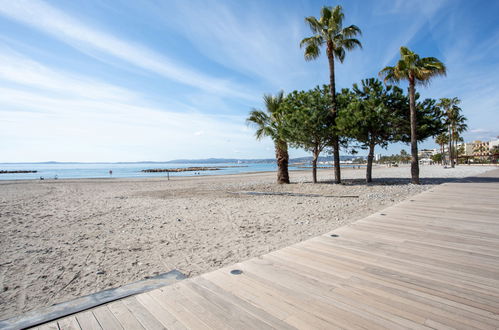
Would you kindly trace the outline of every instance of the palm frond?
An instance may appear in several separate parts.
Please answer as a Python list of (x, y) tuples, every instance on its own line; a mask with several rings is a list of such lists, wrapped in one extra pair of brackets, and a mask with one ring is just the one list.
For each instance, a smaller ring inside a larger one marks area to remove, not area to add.
[(344, 36), (346, 38), (354, 37), (358, 35), (362, 35), (362, 32), (358, 26), (354, 25), (350, 25), (342, 30), (341, 32)]
[(321, 39), (323, 39), (319, 36), (315, 36), (308, 38), (304, 39), (300, 45), (301, 46), (306, 45), (304, 53), (305, 60), (309, 61), (315, 59), (319, 57), (321, 53), (320, 45), (322, 44)]
[(344, 61), (345, 57), (345, 48), (340, 46), (339, 46), (334, 49), (334, 57), (338, 59), (341, 63)]
[(397, 67), (387, 66), (379, 72), (379, 77), (383, 80), (385, 84), (388, 83), (398, 83), (401, 79), (396, 73), (396, 68)]
[(361, 43), (358, 39), (352, 38), (348, 39), (346, 39), (342, 40), (342, 46), (347, 50), (352, 50), (356, 48), (357, 47), (362, 48), (362, 44)]
[(320, 22), (313, 16), (310, 16), (305, 18), (305, 22), (308, 23), (309, 26), (311, 30), (314, 34), (320, 34), (322, 29), (322, 26)]
[(342, 7), (339, 4), (332, 9), (331, 15), (332, 13), (328, 26), (334, 31), (339, 31), (341, 30), (343, 25), (344, 15)]

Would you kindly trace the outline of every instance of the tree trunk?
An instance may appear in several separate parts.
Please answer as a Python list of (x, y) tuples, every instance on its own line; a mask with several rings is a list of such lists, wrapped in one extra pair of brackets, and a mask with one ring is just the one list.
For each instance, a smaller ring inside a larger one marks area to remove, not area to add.
[(411, 175), (413, 184), (419, 184), (419, 164), (418, 157), (417, 134), (417, 122), (416, 115), (415, 92), (415, 82), (414, 77), (409, 77), (409, 87), (410, 115), (411, 137)]
[(290, 183), (289, 179), (288, 166), (289, 157), (287, 147), (287, 143), (284, 141), (275, 141), (275, 151), (277, 164), (278, 168), (277, 173), (277, 184), (288, 184)]
[(319, 152), (318, 148), (314, 148), (313, 154), (312, 167), (313, 184), (317, 183), (317, 163), (319, 155), (320, 152)]
[(446, 156), (445, 158), (444, 148), (444, 144), (442, 144), (441, 146), (440, 144), (441, 150), (441, 164), (442, 166), (445, 165), (445, 160)]
[[(330, 89), (332, 100), (332, 106), (331, 110), (332, 114), (332, 123), (334, 129), (336, 125), (337, 109), (336, 99), (335, 84), (335, 69), (334, 64), (333, 43), (330, 41), (328, 41), (327, 46), (327, 55), (329, 63), (330, 79)], [(341, 182), (340, 157), (339, 142), (339, 137), (335, 131), (332, 137), (333, 157), (334, 165), (335, 183), (340, 184)]]
[(448, 147), (449, 161), (449, 165), (452, 166), (452, 131), (450, 123), (449, 126), (448, 130), (449, 138)]
[(455, 167), (455, 163), (457, 156), (457, 151), (454, 146), (454, 129), (453, 127), (451, 131), (452, 133), (452, 134), (450, 138), (450, 145), (452, 146), (451, 157), (451, 167), (453, 168)]
[(367, 160), (366, 177), (366, 182), (368, 183), (372, 182), (372, 168), (374, 157), (374, 153), (375, 147), (374, 143), (370, 143), (369, 147), (369, 151)]

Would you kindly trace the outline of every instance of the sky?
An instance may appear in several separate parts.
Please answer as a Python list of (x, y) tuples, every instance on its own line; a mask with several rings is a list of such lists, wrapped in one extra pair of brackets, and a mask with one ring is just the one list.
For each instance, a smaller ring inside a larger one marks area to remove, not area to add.
[[(363, 48), (348, 53), (344, 62), (336, 66), (337, 89), (348, 87), (364, 78), (375, 77), (383, 67), (395, 64), (400, 46), (406, 46), (423, 56), (437, 57), (447, 65), (447, 76), (434, 79), (429, 86), (417, 89), (423, 98), (459, 97), (470, 128), (464, 140), (490, 140), (499, 135), (499, 2), (484, 0), (468, 1), (464, 0), (296, 1), (279, 1), (253, 0), (249, 1), (91, 0), (80, 1), (0, 0), (0, 162), (71, 161), (160, 161), (184, 158), (273, 158), (273, 143), (268, 139), (256, 141), (253, 127), (248, 127), (245, 120), (250, 110), (263, 108), (262, 94), (309, 89), (328, 82), (328, 65), (324, 55), (312, 62), (305, 61), (298, 42), (312, 34), (304, 21), (305, 16), (319, 16), (321, 6), (343, 5), (346, 25), (355, 24), (361, 28)], [(391, 154), (409, 147), (393, 143), (387, 150), (378, 149), (376, 153)], [(434, 141), (429, 140), (420, 144), (420, 148), (434, 148)], [(290, 157), (306, 156), (303, 150), (291, 150)]]

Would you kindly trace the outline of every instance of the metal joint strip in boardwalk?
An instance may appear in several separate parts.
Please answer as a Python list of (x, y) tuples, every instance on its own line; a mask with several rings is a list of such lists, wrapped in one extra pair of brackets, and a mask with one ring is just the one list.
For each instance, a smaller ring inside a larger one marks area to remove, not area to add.
[(478, 177), (444, 184), (333, 232), (250, 260), (165, 287), (117, 301), (40, 326), (39, 329), (292, 329), (405, 329), (409, 328), (464, 329), (497, 329), (499, 325), (499, 170), (495, 170)]

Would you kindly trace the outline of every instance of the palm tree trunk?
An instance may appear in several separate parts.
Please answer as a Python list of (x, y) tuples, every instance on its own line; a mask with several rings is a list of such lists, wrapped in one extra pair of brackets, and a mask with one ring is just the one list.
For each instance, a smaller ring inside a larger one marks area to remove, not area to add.
[(449, 161), (449, 165), (452, 166), (452, 131), (450, 123), (449, 126), (448, 130), (449, 138), (448, 147)]
[(288, 166), (289, 157), (288, 153), (287, 144), (285, 141), (280, 140), (275, 142), (275, 151), (277, 164), (278, 168), (277, 173), (277, 184), (288, 184), (290, 183), (289, 179)]
[(451, 167), (454, 168), (455, 166), (455, 164), (457, 156), (457, 151), (454, 146), (454, 136), (455, 132), (453, 126), (452, 128), (452, 134), (450, 138), (450, 142), (452, 146), (452, 150)]
[[(332, 100), (332, 106), (331, 110), (332, 114), (332, 124), (334, 128), (336, 126), (337, 108), (336, 100), (335, 83), (335, 71), (333, 51), (333, 45), (330, 40), (327, 45), (327, 55), (329, 63), (330, 79), (330, 89)], [(341, 178), (339, 146), (339, 137), (337, 133), (333, 133), (332, 139), (333, 155), (334, 166), (335, 182), (337, 184), (341, 183)]]
[(367, 161), (366, 178), (366, 182), (368, 183), (372, 182), (372, 167), (373, 163), (375, 146), (374, 143), (370, 143), (369, 147), (369, 151)]
[(419, 184), (419, 163), (418, 158), (417, 135), (417, 122), (416, 115), (415, 92), (415, 82), (413, 76), (409, 80), (409, 95), (410, 115), (411, 137), (411, 175), (413, 184)]
[(313, 182), (314, 184), (317, 183), (317, 165), (318, 159), (320, 152), (318, 148), (316, 147), (315, 147), (313, 152), (312, 169)]
[(444, 143), (440, 145), (441, 149), (441, 156), (442, 154), (441, 161), (441, 165), (443, 166), (445, 163), (445, 158), (444, 147)]

